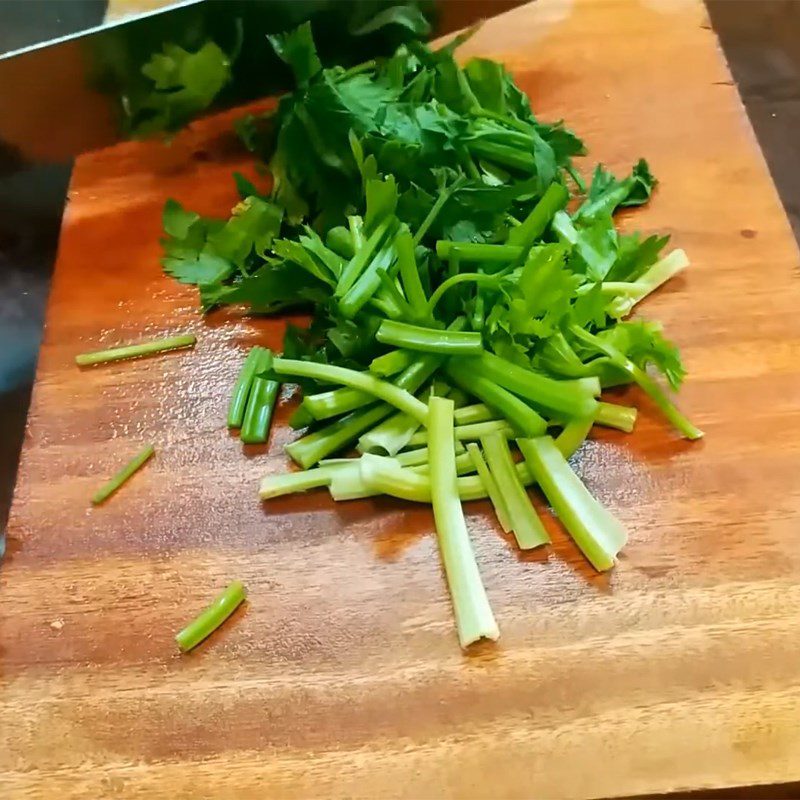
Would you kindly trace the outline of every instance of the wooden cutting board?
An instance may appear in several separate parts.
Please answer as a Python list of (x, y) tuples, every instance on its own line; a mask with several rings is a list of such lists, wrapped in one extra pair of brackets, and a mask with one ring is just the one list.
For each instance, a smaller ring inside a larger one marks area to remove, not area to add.
[[(170, 195), (203, 212), (224, 214), (234, 201), (231, 171), (254, 172), (229, 135), (231, 115), (195, 125), (171, 145), (130, 143), (80, 158), (74, 170), (0, 586), (0, 795), (13, 798), (584, 798), (800, 779), (800, 295), (798, 251), (704, 10), (696, 0), (542, 0), (490, 21), (462, 52), (505, 60), (544, 119), (564, 117), (589, 142), (591, 157), (621, 171), (645, 154), (662, 183), (650, 207), (625, 216), (624, 228), (667, 232), (692, 258), (692, 268), (645, 304), (683, 349), (690, 375), (679, 402), (708, 436), (695, 445), (679, 440), (645, 402), (636, 433), (603, 432), (581, 450), (575, 465), (587, 484), (631, 529), (630, 543), (611, 575), (595, 576), (552, 519), (553, 549), (521, 555), (499, 531), (485, 503), (468, 505), (468, 525), (503, 638), (463, 656), (458, 647), (428, 509), (386, 500), (334, 505), (323, 492), (262, 506), (255, 496), (260, 475), (284, 468), (285, 424), (278, 425), (267, 448), (244, 448), (224, 427), (226, 398), (247, 347), (280, 345), (283, 321), (254, 322), (231, 313), (199, 318), (194, 290), (163, 277), (158, 264), (160, 209)], [(227, 583), (238, 577), (249, 585), (250, 601), (214, 639), (187, 657), (177, 654), (173, 633)], [(72, 359), (80, 351), (191, 329), (200, 338), (194, 351), (80, 371)], [(156, 458), (104, 507), (89, 508), (92, 491), (147, 441), (156, 445)]]

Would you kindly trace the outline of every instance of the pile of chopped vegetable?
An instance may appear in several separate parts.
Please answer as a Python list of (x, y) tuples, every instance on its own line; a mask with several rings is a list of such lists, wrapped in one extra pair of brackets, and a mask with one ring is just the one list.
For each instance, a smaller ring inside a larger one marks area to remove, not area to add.
[(290, 423), (305, 432), (285, 448), (300, 470), (265, 476), (259, 492), (263, 500), (325, 486), (336, 501), (383, 494), (432, 505), (461, 646), (499, 634), (472, 550), (462, 510), (462, 502), (489, 497), (501, 526), (522, 550), (546, 545), (550, 539), (526, 489), (535, 484), (594, 569), (608, 570), (627, 537), (622, 525), (592, 497), (568, 462), (596, 424), (632, 432), (637, 410), (600, 399), (603, 388), (637, 383), (681, 435), (694, 440), (703, 434), (679, 411), (652, 372), (660, 373), (673, 390), (686, 374), (677, 350), (655, 322), (623, 321), (641, 300), (689, 264), (681, 249), (664, 254), (668, 237), (618, 233), (612, 217), (618, 209), (647, 203), (656, 182), (642, 159), (620, 180), (598, 165), (587, 189), (571, 160), (586, 153), (582, 141), (561, 123), (546, 124), (534, 117), (527, 99), (500, 64), (480, 58), (458, 65), (453, 53), (470, 32), (435, 50), (417, 41), (399, 48), (393, 56), (348, 68), (322, 68), (308, 25), (270, 39), (278, 55), (292, 68), (298, 85), (271, 114), (242, 121), (238, 129), (246, 144), (268, 163), (274, 182), (268, 195), (237, 175), (241, 199), (228, 220), (206, 219), (169, 200), (164, 210), (164, 270), (182, 282), (197, 284), (205, 311), (224, 304), (243, 305), (256, 314), (306, 308), (313, 314), (308, 328), (287, 327), (282, 357), (256, 347), (247, 358), (231, 399), (227, 424), (241, 429), (243, 442), (265, 442), (280, 383), (299, 383), (304, 395)]

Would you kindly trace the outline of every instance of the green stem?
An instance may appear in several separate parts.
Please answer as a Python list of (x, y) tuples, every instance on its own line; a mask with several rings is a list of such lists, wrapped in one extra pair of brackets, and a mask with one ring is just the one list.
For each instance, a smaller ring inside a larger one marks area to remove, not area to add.
[(365, 269), (383, 240), (394, 221), (394, 217), (388, 217), (379, 224), (368, 238), (363, 247), (356, 252), (354, 256), (345, 266), (336, 288), (335, 296), (341, 298), (347, 294)]
[(529, 174), (535, 172), (536, 168), (534, 157), (531, 153), (517, 148), (492, 142), (482, 138), (467, 141), (467, 146), (470, 153), (497, 163)]
[(457, 190), (465, 181), (464, 176), (458, 176), (449, 187), (440, 192), (435, 202), (414, 235), (413, 240), (414, 245), (419, 244), (447, 202)]
[(245, 599), (247, 592), (245, 586), (239, 581), (234, 581), (220, 594), (215, 598), (212, 604), (177, 634), (175, 638), (179, 648), (183, 653), (192, 649), (200, 643), (219, 627), (227, 619)]
[(453, 403), (450, 399), (433, 397), (429, 403), (430, 426), (430, 470), (432, 502), (438, 540), (452, 600), (460, 644), (463, 649), (482, 638), (496, 640), (499, 636), (499, 630), (495, 620), (481, 579), (468, 534), (458, 493), (453, 440)]
[(448, 355), (458, 355), (473, 354), (482, 352), (481, 336), (480, 332), (472, 332), (436, 329), (413, 325), (392, 320), (384, 320), (379, 327), (376, 338), (383, 343), (421, 352)]
[(569, 459), (580, 447), (586, 439), (595, 421), (592, 417), (572, 420), (565, 425), (562, 431), (556, 439), (555, 444), (565, 459)]
[(403, 225), (395, 241), (395, 247), (397, 252), (400, 275), (407, 300), (411, 308), (415, 310), (417, 314), (424, 315), (423, 309), (427, 306), (427, 299), (421, 281), (416, 261), (414, 249), (414, 241), (407, 226)]
[(477, 376), (461, 359), (451, 359), (446, 366), (447, 374), (464, 390), (478, 398), (504, 418), (518, 431), (525, 432), (529, 436), (538, 436), (546, 431), (547, 423), (537, 412), (520, 399), (504, 388), (481, 376)]
[(255, 346), (251, 349), (246, 358), (235, 383), (228, 410), (227, 423), (228, 428), (241, 428), (245, 410), (261, 352), (263, 348)]
[(517, 245), (505, 244), (492, 244), (469, 242), (459, 242), (447, 240), (437, 240), (436, 245), (436, 252), (440, 259), (448, 261), (455, 255), (465, 262), (500, 263), (509, 264), (517, 260), (524, 252), (523, 248)]
[[(498, 433), (507, 438), (514, 438), (515, 434), (514, 428), (504, 419), (498, 419), (456, 426), (454, 430), (456, 441), (475, 441), (487, 435)], [(412, 436), (406, 446), (411, 447), (418, 447), (428, 444), (428, 429), (421, 429)]]
[(508, 270), (504, 270), (490, 275), (479, 273), (463, 273), (455, 275), (447, 279), (435, 290), (427, 304), (427, 311), (429, 315), (432, 314), (439, 301), (448, 290), (455, 286), (465, 282), (473, 282), (479, 285), (498, 287), (501, 277), (504, 277)]
[(535, 511), (515, 469), (507, 441), (497, 433), (481, 439), (481, 443), (490, 471), (505, 502), (511, 526), (520, 549), (531, 549), (549, 543), (550, 539), (541, 521)]
[(530, 137), (532, 132), (531, 127), (525, 123), (515, 118), (502, 115), (496, 112), (477, 107), (470, 110), (469, 114), (474, 117), (491, 119), (506, 125), (514, 129), (526, 134)]
[(595, 422), (601, 425), (614, 428), (629, 433), (633, 431), (637, 417), (637, 408), (604, 402), (599, 402), (597, 410), (595, 414)]
[(535, 240), (541, 237), (545, 229), (557, 212), (566, 206), (569, 199), (569, 192), (563, 184), (554, 181), (548, 188), (528, 215), (519, 226), (511, 229), (509, 233), (507, 243), (511, 245), (517, 245), (522, 247), (524, 251), (530, 248)]
[(518, 444), (533, 476), (561, 521), (585, 556), (598, 571), (608, 570), (613, 566), (615, 557), (627, 541), (627, 534), (622, 526), (589, 492), (568, 464), (551, 437), (542, 437), (534, 439), (519, 439)]
[(369, 372), (381, 377), (385, 377), (393, 375), (403, 371), (419, 358), (418, 354), (414, 352), (406, 350), (394, 350), (381, 356), (374, 358), (369, 365)]
[(121, 469), (94, 494), (91, 499), (92, 504), (97, 505), (102, 503), (112, 495), (137, 471), (154, 455), (154, 449), (153, 445), (148, 445)]
[(317, 421), (325, 420), (371, 404), (375, 402), (374, 396), (362, 391), (350, 388), (339, 388), (310, 395), (304, 398), (300, 407), (309, 413), (313, 419)]
[(591, 394), (574, 381), (558, 381), (508, 361), (491, 353), (485, 352), (478, 358), (465, 360), (465, 367), (474, 374), (479, 375), (542, 408), (571, 417), (588, 417), (596, 414), (597, 402)]
[(370, 374), (326, 364), (288, 359), (276, 358), (273, 363), (273, 369), (277, 374), (315, 379), (322, 382), (342, 384), (365, 392), (374, 396), (417, 419), (423, 424), (427, 424), (427, 407), (406, 390), (379, 379)]
[(262, 500), (271, 499), (288, 494), (307, 491), (309, 489), (328, 486), (335, 471), (341, 467), (337, 463), (302, 471), (268, 475), (263, 478), (260, 485), (259, 495)]
[(478, 403), (455, 409), (454, 417), (455, 423), (458, 426), (490, 421), (496, 420), (496, 414), (483, 403)]
[(80, 366), (86, 366), (93, 365), (149, 355), (181, 348), (191, 347), (197, 342), (194, 334), (187, 334), (156, 340), (135, 345), (131, 345), (76, 355), (75, 362)]
[(607, 344), (597, 337), (575, 325), (569, 328), (575, 336), (604, 353), (616, 366), (631, 377), (651, 398), (677, 430), (686, 438), (693, 440), (702, 438), (703, 432), (694, 426), (677, 408), (670, 400), (662, 389), (648, 374), (615, 348)]
[[(253, 380), (242, 424), (240, 436), (241, 441), (246, 444), (252, 444), (263, 443), (267, 441), (269, 429), (274, 407), (280, 390), (280, 384), (274, 380), (256, 375)], [(269, 371), (273, 362), (272, 353), (268, 350), (264, 350), (259, 356), (259, 362), (256, 369), (256, 373)]]
[(505, 498), (501, 492), (484, 459), (479, 446), (472, 442), (467, 445), (467, 451), (493, 505), (496, 515), (501, 526), (506, 533), (512, 532), (512, 519)]
[(381, 403), (373, 407), (352, 412), (322, 429), (311, 433), (286, 445), (285, 451), (298, 465), (307, 470), (323, 459), (349, 446), (363, 433), (391, 414), (392, 406)]

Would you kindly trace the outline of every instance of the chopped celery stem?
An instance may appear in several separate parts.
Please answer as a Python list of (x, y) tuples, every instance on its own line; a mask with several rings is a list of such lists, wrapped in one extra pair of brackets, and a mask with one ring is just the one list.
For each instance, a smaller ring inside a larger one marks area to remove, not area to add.
[(512, 524), (509, 511), (505, 499), (489, 469), (477, 444), (473, 442), (467, 445), (467, 452), (493, 505), (497, 517), (503, 530), (507, 533), (512, 532)]
[(77, 355), (74, 359), (79, 366), (85, 366), (111, 362), (119, 360), (149, 355), (181, 348), (192, 347), (196, 342), (196, 337), (192, 334), (186, 334), (148, 342)]
[(481, 334), (477, 332), (454, 331), (422, 327), (392, 320), (384, 320), (379, 327), (376, 337), (380, 342), (411, 350), (448, 355), (461, 355), (476, 354), (482, 352)]
[(482, 638), (496, 640), (499, 636), (499, 630), (491, 609), (480, 575), (467, 530), (458, 493), (453, 438), (453, 401), (446, 398), (431, 397), (429, 404), (430, 432), (430, 475), (431, 497), (438, 540), (452, 600), (460, 644), (463, 649)]
[(237, 378), (228, 408), (227, 423), (228, 428), (240, 428), (242, 423), (254, 376), (255, 376), (260, 354), (264, 349), (260, 347), (253, 347), (248, 354)]
[(154, 449), (153, 445), (148, 445), (140, 452), (120, 470), (92, 496), (91, 500), (92, 504), (96, 505), (102, 503), (112, 495), (137, 471), (154, 455)]
[[(263, 443), (267, 441), (271, 419), (280, 388), (280, 384), (276, 381), (257, 374), (253, 380), (242, 424), (240, 436), (242, 443), (251, 444)], [(259, 356), (259, 361), (255, 373), (268, 371), (273, 363), (272, 353), (268, 350), (264, 350)]]
[(370, 374), (330, 365), (289, 359), (275, 358), (273, 362), (273, 369), (277, 374), (310, 378), (326, 382), (337, 383), (364, 391), (409, 414), (423, 424), (427, 424), (427, 407), (407, 391), (377, 378)]
[(247, 593), (245, 587), (241, 581), (234, 581), (220, 594), (216, 597), (210, 606), (206, 609), (177, 634), (175, 638), (179, 648), (183, 652), (187, 652), (199, 644), (220, 626), (235, 611), (245, 598)]

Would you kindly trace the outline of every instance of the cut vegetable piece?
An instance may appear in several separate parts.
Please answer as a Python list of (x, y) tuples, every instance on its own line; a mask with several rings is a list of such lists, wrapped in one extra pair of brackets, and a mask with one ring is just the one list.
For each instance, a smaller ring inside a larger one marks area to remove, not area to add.
[(676, 249), (650, 267), (645, 274), (630, 284), (632, 288), (629, 296), (620, 296), (611, 301), (607, 309), (613, 317), (621, 317), (627, 315), (637, 303), (689, 266), (690, 262), (685, 252), (681, 249)]
[(511, 529), (514, 533), (520, 549), (531, 549), (549, 543), (550, 539), (529, 498), (516, 471), (506, 439), (497, 433), (481, 439), (481, 443), (490, 471), (505, 502)]
[(324, 428), (313, 432), (286, 445), (285, 451), (298, 465), (307, 470), (323, 459), (351, 445), (362, 433), (390, 415), (393, 410), (391, 406), (382, 403), (372, 407), (355, 411), (337, 420)]
[(584, 555), (598, 571), (609, 570), (614, 564), (614, 559), (627, 541), (627, 535), (620, 522), (591, 495), (566, 461), (551, 437), (546, 436), (533, 439), (519, 439), (518, 444), (534, 478), (538, 483), (554, 510)]
[(340, 415), (376, 402), (376, 398), (367, 392), (345, 387), (318, 393), (304, 397), (301, 406), (314, 420), (321, 421)]
[(509, 264), (519, 259), (524, 252), (524, 248), (518, 245), (502, 244), (493, 244), (439, 240), (436, 244), (437, 255), (443, 260), (447, 261), (456, 256), (463, 262), (474, 262), (504, 264)]
[(288, 421), (289, 426), (294, 430), (298, 430), (309, 426), (314, 422), (314, 418), (303, 408), (301, 403), (301, 405), (297, 407), (291, 415)]
[(453, 444), (453, 403), (450, 399), (432, 397), (429, 404), (430, 426), (430, 470), (432, 502), (438, 540), (452, 600), (460, 644), (463, 649), (482, 638), (497, 640), (500, 631), (495, 620), (481, 579), (468, 534), (458, 493)]
[[(467, 452), (464, 452), (455, 456), (456, 473), (458, 476), (467, 475), (477, 471), (472, 460)], [(421, 474), (426, 475), (430, 473), (430, 468), (429, 461), (409, 468), (413, 471), (419, 472)]]
[(422, 318), (425, 316), (425, 309), (427, 305), (427, 299), (421, 281), (414, 251), (415, 243), (407, 226), (403, 225), (395, 240), (395, 247), (397, 252), (400, 275), (406, 298), (414, 313)]
[(91, 500), (92, 504), (97, 505), (102, 503), (112, 495), (137, 471), (154, 455), (154, 449), (153, 445), (148, 445), (120, 470), (92, 496)]
[(512, 531), (512, 522), (506, 501), (489, 469), (484, 459), (479, 446), (472, 442), (467, 445), (467, 451), (492, 503), (499, 522), (504, 531), (508, 533)]
[(536, 205), (520, 225), (512, 228), (508, 235), (507, 244), (520, 246), (525, 250), (529, 249), (536, 239), (540, 237), (557, 212), (565, 206), (569, 199), (569, 192), (563, 184), (555, 182), (549, 186)]
[(536, 436), (543, 434), (547, 427), (546, 421), (533, 409), (522, 400), (504, 388), (481, 376), (476, 375), (462, 360), (453, 358), (446, 364), (446, 372), (464, 390), (477, 397), (503, 417), (518, 431), (533, 431), (527, 435)]
[(497, 417), (496, 413), (483, 403), (474, 404), (455, 409), (454, 418), (456, 426), (492, 421)]
[(595, 414), (595, 422), (603, 426), (615, 428), (628, 433), (633, 431), (637, 417), (637, 408), (604, 402), (599, 402), (597, 410)]
[(456, 331), (422, 327), (392, 320), (384, 320), (378, 329), (377, 338), (380, 342), (411, 350), (448, 355), (462, 355), (482, 353), (481, 334), (477, 332)]
[[(457, 442), (470, 441), (478, 441), (481, 437), (495, 433), (499, 433), (507, 439), (515, 438), (515, 429), (504, 420), (489, 420), (489, 421), (458, 426), (454, 426), (454, 434)], [(428, 429), (421, 429), (412, 436), (408, 443), (408, 447), (416, 447), (426, 445), (429, 439)]]
[[(363, 453), (385, 454), (393, 456), (409, 444), (416, 431), (420, 428), (420, 424), (417, 420), (402, 412), (398, 412), (361, 436), (358, 443), (358, 450)], [(427, 403), (431, 395), (445, 397), (448, 393), (447, 384), (432, 384), (421, 397), (421, 401)]]
[(465, 366), (476, 374), (480, 375), (540, 407), (571, 417), (587, 417), (596, 413), (597, 403), (592, 394), (575, 381), (558, 381), (525, 368), (487, 352), (477, 358), (465, 360)]
[(227, 424), (229, 428), (241, 428), (247, 403), (259, 359), (259, 354), (264, 349), (260, 347), (253, 347), (248, 354), (241, 369), (234, 387), (229, 406), (227, 418)]
[(377, 378), (370, 374), (330, 365), (289, 359), (275, 358), (273, 362), (273, 369), (277, 374), (310, 378), (325, 382), (337, 383), (367, 392), (417, 419), (424, 425), (427, 421), (427, 407), (407, 391)]
[(693, 440), (702, 438), (703, 432), (696, 427), (679, 411), (656, 381), (613, 346), (609, 345), (591, 333), (573, 325), (570, 329), (576, 337), (596, 348), (607, 356), (615, 366), (630, 376), (652, 399), (676, 429), (686, 438)]
[(595, 420), (591, 417), (580, 420), (573, 420), (566, 424), (561, 432), (554, 442), (565, 459), (569, 459), (580, 447), (586, 439), (593, 426)]
[(341, 464), (328, 464), (307, 470), (267, 475), (261, 480), (259, 495), (263, 501), (288, 494), (304, 492), (310, 489), (328, 486), (334, 473), (341, 468)]
[(258, 374), (270, 371), (273, 361), (272, 352), (265, 349), (258, 355), (258, 360), (246, 407), (240, 434), (241, 441), (246, 444), (266, 443), (268, 437), (269, 429), (275, 403), (279, 394), (280, 384), (276, 381)]
[(79, 366), (85, 366), (144, 356), (182, 348), (192, 347), (196, 342), (196, 337), (192, 334), (188, 334), (165, 338), (148, 342), (76, 355), (75, 360)]
[(198, 645), (225, 622), (244, 600), (247, 594), (246, 588), (241, 581), (234, 581), (220, 594), (215, 598), (211, 605), (177, 634), (175, 639), (181, 652), (187, 652)]
[(406, 350), (395, 350), (373, 359), (369, 366), (369, 372), (381, 377), (387, 377), (401, 372), (411, 365), (418, 356), (418, 354), (414, 352)]

